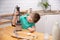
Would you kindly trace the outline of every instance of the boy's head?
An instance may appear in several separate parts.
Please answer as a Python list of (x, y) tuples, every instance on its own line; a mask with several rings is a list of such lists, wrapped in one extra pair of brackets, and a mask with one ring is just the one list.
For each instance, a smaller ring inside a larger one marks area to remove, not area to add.
[(37, 13), (31, 13), (27, 18), (28, 21), (31, 22), (35, 23), (40, 19), (40, 15)]

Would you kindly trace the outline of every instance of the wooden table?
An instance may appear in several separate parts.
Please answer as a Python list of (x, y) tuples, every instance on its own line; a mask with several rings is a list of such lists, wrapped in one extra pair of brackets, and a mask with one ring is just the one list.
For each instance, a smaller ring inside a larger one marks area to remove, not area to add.
[[(10, 27), (0, 28), (0, 40), (21, 40), (16, 38), (11, 37), (12, 32), (14, 28), (15, 27), (10, 26), (8, 26)], [(35, 32), (31, 34), (33, 34), (38, 35), (37, 39), (33, 39), (36, 40), (44, 40), (44, 33), (41, 33)], [(17, 32), (22, 36), (28, 36), (26, 35), (21, 33), (21, 32), (25, 32), (28, 33), (29, 31), (28, 30), (25, 30)], [(52, 40), (52, 36), (49, 36), (49, 40)]]

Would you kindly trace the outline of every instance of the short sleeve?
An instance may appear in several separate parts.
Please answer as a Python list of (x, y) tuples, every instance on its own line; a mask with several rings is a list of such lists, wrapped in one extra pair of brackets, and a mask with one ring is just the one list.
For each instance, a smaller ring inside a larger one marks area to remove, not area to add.
[(32, 26), (35, 26), (35, 23), (33, 23)]

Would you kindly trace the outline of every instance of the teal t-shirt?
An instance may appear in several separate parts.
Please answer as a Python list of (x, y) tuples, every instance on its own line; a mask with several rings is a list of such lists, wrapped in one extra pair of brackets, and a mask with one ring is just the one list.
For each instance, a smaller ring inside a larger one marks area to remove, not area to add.
[(28, 14), (20, 16), (20, 23), (23, 29), (26, 29), (30, 27), (35, 26), (35, 23), (32, 23), (28, 22), (27, 17), (28, 16), (30, 15)]

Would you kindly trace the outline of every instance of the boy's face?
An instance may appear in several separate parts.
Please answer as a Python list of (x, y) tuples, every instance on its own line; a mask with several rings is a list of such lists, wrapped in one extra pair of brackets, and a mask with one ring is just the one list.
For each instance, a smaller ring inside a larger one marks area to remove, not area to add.
[(28, 22), (34, 23), (33, 22), (32, 15), (29, 15), (27, 18)]

